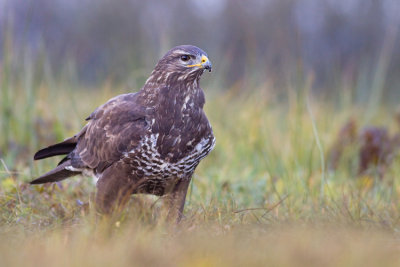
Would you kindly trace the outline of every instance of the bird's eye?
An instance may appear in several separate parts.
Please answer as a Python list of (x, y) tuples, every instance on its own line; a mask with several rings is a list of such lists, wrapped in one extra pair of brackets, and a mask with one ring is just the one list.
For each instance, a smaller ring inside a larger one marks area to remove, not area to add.
[(190, 56), (188, 55), (182, 55), (181, 58), (182, 61), (188, 61), (190, 58)]

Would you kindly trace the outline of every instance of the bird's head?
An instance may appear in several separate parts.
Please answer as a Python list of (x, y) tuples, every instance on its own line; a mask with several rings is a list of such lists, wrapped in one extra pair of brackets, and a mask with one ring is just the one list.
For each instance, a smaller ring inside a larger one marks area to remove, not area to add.
[(167, 69), (173, 71), (171, 70), (179, 71), (183, 73), (197, 72), (201, 72), (201, 73), (205, 70), (209, 70), (211, 73), (212, 65), (208, 58), (207, 54), (201, 49), (195, 46), (189, 45), (182, 45), (173, 48), (165, 54), (165, 56), (158, 62), (161, 64)]
[(153, 82), (158, 82), (156, 78), (160, 81), (165, 83), (168, 82), (183, 82), (188, 83), (193, 82), (198, 79), (205, 70), (211, 71), (212, 65), (206, 53), (201, 49), (195, 46), (189, 45), (182, 45), (173, 48), (166, 53), (159, 61), (156, 66), (149, 80)]

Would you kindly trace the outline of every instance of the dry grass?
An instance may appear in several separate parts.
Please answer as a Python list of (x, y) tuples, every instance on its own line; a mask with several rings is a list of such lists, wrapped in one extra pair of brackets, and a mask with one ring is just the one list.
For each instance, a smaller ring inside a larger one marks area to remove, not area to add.
[(132, 222), (122, 227), (112, 226), (112, 229), (97, 229), (84, 226), (65, 227), (52, 231), (35, 233), (23, 238), (15, 235), (16, 230), (3, 236), (0, 246), (0, 265), (5, 266), (121, 266), (265, 266), (397, 266), (400, 262), (398, 241), (391, 233), (378, 230), (363, 230), (326, 225), (304, 227), (296, 225), (267, 226), (253, 224), (232, 226), (189, 224), (185, 223), (176, 229), (172, 229), (159, 226), (151, 227)]
[[(29, 186), (25, 182), (56, 165), (57, 159), (32, 163), (31, 157), (36, 149), (75, 133), (84, 124), (83, 119), (97, 106), (112, 96), (124, 91), (106, 85), (96, 90), (52, 90), (44, 86), (36, 88), (28, 100), (25, 94), (14, 94), (15, 103), (23, 106), (28, 101), (33, 101), (30, 106), (31, 125), (26, 123), (26, 112), (14, 108), (9, 130), (11, 138), (2, 141), (0, 173), (0, 266), (32, 265), (49, 266), (133, 266), (266, 266), (355, 266), (395, 266), (399, 264), (400, 188), (399, 179), (400, 164), (398, 153), (394, 155), (382, 178), (373, 165), (367, 175), (359, 176), (358, 172), (360, 144), (352, 143), (343, 147), (335, 171), (325, 168), (329, 148), (337, 141), (339, 130), (351, 116), (363, 127), (365, 108), (350, 104), (338, 108), (330, 102), (319, 99), (308, 99), (303, 94), (290, 92), (287, 99), (280, 100), (269, 92), (268, 88), (261, 88), (248, 95), (239, 95), (233, 90), (222, 94), (208, 90), (207, 110), (217, 138), (217, 148), (199, 165), (190, 189), (185, 210), (186, 218), (176, 227), (166, 225), (160, 215), (157, 199), (142, 196), (134, 197), (123, 214), (109, 222), (101, 222), (96, 219), (91, 204), (94, 187), (90, 179), (78, 177), (53, 185)], [(393, 112), (390, 107), (376, 109), (368, 124), (386, 127), (391, 135), (399, 131), (392, 118)]]

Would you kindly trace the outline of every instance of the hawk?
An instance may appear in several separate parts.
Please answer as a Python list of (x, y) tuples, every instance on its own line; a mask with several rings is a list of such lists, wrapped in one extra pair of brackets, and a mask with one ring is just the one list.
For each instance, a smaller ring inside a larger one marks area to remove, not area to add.
[(200, 78), (205, 70), (211, 71), (212, 66), (206, 53), (197, 46), (183, 45), (171, 49), (157, 64), (142, 88), (138, 92), (118, 95), (96, 109), (87, 119), (87, 124), (74, 136), (59, 143), (40, 150), (34, 156), (35, 161), (58, 155), (66, 155), (54, 169), (30, 182), (32, 184), (40, 184), (60, 181), (79, 174), (92, 175), (98, 178), (96, 194), (96, 207), (102, 214), (109, 214), (125, 204), (131, 194), (141, 193), (159, 196), (166, 195), (169, 211), (168, 215), (180, 220), (184, 206), (187, 190), (193, 174), (200, 161), (209, 154), (215, 144), (215, 138), (209, 122), (203, 110), (205, 96), (199, 85)]

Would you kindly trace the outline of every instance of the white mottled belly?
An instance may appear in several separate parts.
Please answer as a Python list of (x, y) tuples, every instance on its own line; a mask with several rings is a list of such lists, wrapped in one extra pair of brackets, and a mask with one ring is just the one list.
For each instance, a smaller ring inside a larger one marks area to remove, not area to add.
[(138, 177), (144, 177), (154, 179), (185, 178), (190, 178), (200, 161), (214, 148), (215, 142), (215, 138), (211, 135), (202, 139), (199, 143), (195, 145), (189, 153), (175, 162), (171, 162), (167, 159), (163, 158), (158, 151), (156, 146), (159, 135), (157, 134), (152, 134), (145, 137), (138, 147), (128, 152), (125, 152), (122, 160), (126, 163), (132, 165), (132, 174)]

